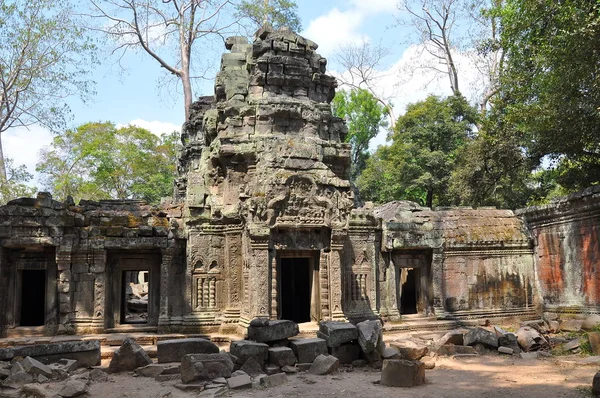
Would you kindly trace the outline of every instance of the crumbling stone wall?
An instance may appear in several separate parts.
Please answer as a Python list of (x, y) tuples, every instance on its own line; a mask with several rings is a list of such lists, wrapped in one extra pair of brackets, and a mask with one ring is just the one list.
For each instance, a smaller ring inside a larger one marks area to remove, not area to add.
[(600, 186), (596, 186), (562, 198), (547, 205), (528, 208), (516, 212), (525, 220), (534, 240), (535, 248), (534, 258), (539, 287), (545, 308), (549, 310), (562, 311), (598, 311), (600, 307), (600, 273), (598, 269), (600, 262)]

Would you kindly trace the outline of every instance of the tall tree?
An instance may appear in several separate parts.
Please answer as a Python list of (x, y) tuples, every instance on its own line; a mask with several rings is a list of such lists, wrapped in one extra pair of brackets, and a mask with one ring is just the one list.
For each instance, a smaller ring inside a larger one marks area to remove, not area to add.
[(92, 91), (91, 81), (87, 78), (90, 66), (94, 61), (94, 46), (75, 21), (73, 10), (68, 2), (58, 2), (50, 0), (37, 0), (32, 2), (0, 0), (0, 185), (7, 184), (7, 169), (2, 148), (2, 134), (10, 128), (28, 126), (36, 123), (51, 129), (57, 129), (64, 125), (70, 110), (64, 102), (65, 98), (72, 95), (78, 95), (85, 99)]
[(502, 30), (501, 39), (507, 54), (500, 87), (502, 112), (498, 113), (497, 124), (504, 126), (517, 138), (530, 159), (539, 163), (541, 159), (553, 159), (560, 169), (559, 183), (570, 190), (577, 190), (600, 182), (600, 142), (598, 130), (600, 123), (600, 113), (598, 109), (600, 102), (600, 46), (600, 5), (599, 1), (573, 0), (558, 1), (544, 0), (507, 0), (501, 11)]
[(298, 32), (302, 30), (301, 22), (297, 12), (297, 6), (295, 0), (275, 0), (251, 1), (243, 0), (238, 7), (238, 16), (248, 18), (252, 23), (255, 28), (267, 24), (271, 25), (275, 29), (286, 27), (290, 28), (293, 32)]
[(5, 162), (7, 174), (7, 179), (5, 183), (0, 185), (0, 205), (3, 205), (9, 201), (16, 198), (33, 196), (36, 192), (37, 188), (28, 185), (33, 178), (33, 175), (27, 171), (26, 165), (16, 166), (11, 158), (6, 158)]
[(160, 198), (171, 194), (175, 172), (175, 138), (171, 134), (160, 139), (147, 130), (133, 126), (116, 129), (112, 123), (88, 123), (58, 135), (54, 139), (50, 147), (42, 151), (37, 168), (43, 183), (57, 198), (64, 199), (69, 196), (79, 199), (92, 197), (102, 199), (143, 199), (149, 202), (158, 202)]
[(364, 89), (354, 89), (349, 92), (341, 90), (336, 93), (333, 102), (333, 110), (335, 115), (346, 120), (348, 128), (348, 135), (345, 140), (352, 145), (352, 155), (351, 178), (353, 182), (364, 168), (369, 154), (368, 149), (370, 141), (376, 136), (380, 128), (388, 127), (385, 121), (385, 109), (371, 93)]
[[(458, 151), (472, 138), (477, 113), (462, 96), (452, 96), (445, 99), (430, 95), (426, 100), (409, 105), (405, 114), (399, 118), (389, 147), (379, 147), (372, 160), (367, 161), (367, 167), (358, 181), (358, 187), (366, 199), (381, 201), (404, 199), (416, 201), (427, 206), (451, 204), (451, 199), (447, 194), (448, 183), (457, 158)], [(382, 184), (377, 181), (378, 176), (385, 178)]]

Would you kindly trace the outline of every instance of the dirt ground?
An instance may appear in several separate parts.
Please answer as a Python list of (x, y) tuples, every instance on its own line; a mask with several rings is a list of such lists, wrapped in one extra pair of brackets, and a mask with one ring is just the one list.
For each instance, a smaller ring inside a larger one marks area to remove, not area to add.
[[(380, 378), (380, 372), (366, 368), (357, 368), (350, 372), (346, 371), (334, 375), (322, 376), (315, 376), (304, 373), (290, 376), (287, 384), (274, 388), (264, 389), (260, 387), (236, 392), (230, 392), (227, 396), (238, 398), (261, 397), (347, 397), (351, 398), (408, 397), (484, 397), (488, 398), (501, 397), (547, 398), (554, 397), (569, 397), (578, 398), (591, 396), (591, 382), (599, 366), (586, 366), (576, 363), (577, 357), (561, 357), (523, 360), (518, 358), (495, 356), (496, 355), (460, 359), (438, 358), (435, 369), (426, 371), (426, 385), (413, 388), (397, 388), (387, 387), (376, 384)], [(90, 389), (90, 397), (168, 398), (193, 397), (198, 393), (180, 391), (174, 387), (175, 381), (159, 383), (152, 379), (125, 375), (110, 376), (111, 381), (93, 384)]]

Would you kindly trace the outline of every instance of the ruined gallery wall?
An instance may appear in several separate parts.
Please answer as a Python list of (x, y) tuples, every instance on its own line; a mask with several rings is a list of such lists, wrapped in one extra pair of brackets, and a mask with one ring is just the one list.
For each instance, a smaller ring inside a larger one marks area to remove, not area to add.
[(520, 210), (517, 214), (523, 218), (531, 232), (535, 244), (534, 260), (538, 283), (544, 306), (547, 310), (566, 311), (599, 311), (600, 304), (600, 243), (598, 238), (600, 234), (600, 186), (595, 186), (581, 192), (562, 198), (547, 205)]
[(391, 263), (399, 274), (402, 267), (427, 267), (422, 285), (427, 294), (424, 312), (435, 313), (437, 317), (454, 316), (471, 316), (520, 311), (533, 312), (537, 303), (530, 240), (523, 222), (510, 211), (490, 209), (455, 209), (434, 211), (406, 202), (393, 202), (376, 209), (376, 215), (383, 220), (382, 251), (389, 253)]

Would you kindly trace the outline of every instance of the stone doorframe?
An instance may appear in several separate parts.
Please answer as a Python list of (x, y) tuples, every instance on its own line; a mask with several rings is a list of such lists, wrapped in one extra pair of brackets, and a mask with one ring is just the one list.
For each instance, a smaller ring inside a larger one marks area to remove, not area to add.
[(401, 296), (401, 270), (404, 268), (411, 268), (416, 270), (416, 277), (418, 277), (418, 281), (416, 281), (416, 288), (418, 292), (417, 303), (417, 314), (428, 316), (433, 314), (432, 287), (431, 269), (432, 257), (431, 250), (396, 250), (391, 253), (391, 260), (395, 267), (397, 308), (400, 310)]
[(272, 291), (273, 303), (277, 303), (271, 307), (272, 312), (271, 319), (279, 319), (279, 316), (282, 312), (282, 304), (280, 288), (281, 286), (281, 258), (305, 258), (309, 259), (309, 263), (311, 278), (311, 294), (310, 313), (311, 321), (316, 322), (322, 320), (321, 309), (321, 300), (320, 260), (321, 250), (276, 250), (275, 260), (272, 265), (273, 281)]
[(148, 310), (148, 322), (143, 326), (158, 326), (160, 302), (161, 269), (162, 255), (160, 250), (125, 251), (115, 250), (116, 251), (109, 250), (107, 253), (107, 263), (106, 272), (107, 278), (105, 304), (105, 323), (104, 327), (107, 329), (118, 328), (128, 324), (122, 322), (122, 315), (123, 307), (122, 296), (123, 282), (122, 277), (124, 271), (149, 270), (149, 282), (148, 289), (149, 293)]

